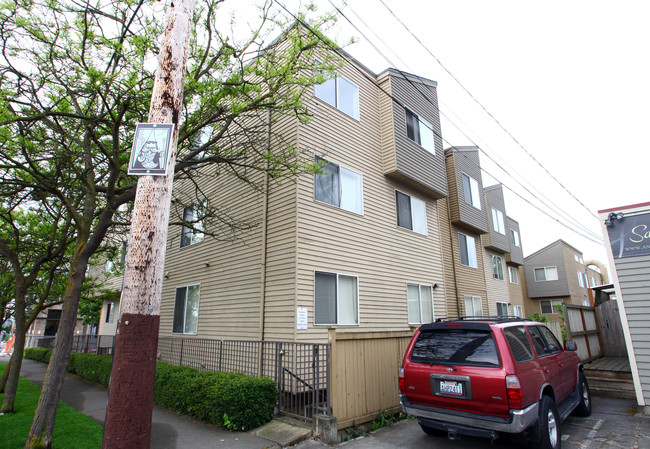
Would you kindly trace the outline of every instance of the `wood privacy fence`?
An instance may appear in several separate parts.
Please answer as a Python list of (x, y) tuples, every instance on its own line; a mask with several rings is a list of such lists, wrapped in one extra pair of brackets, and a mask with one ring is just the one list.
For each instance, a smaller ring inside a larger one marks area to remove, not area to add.
[(567, 338), (576, 342), (578, 355), (583, 362), (592, 360), (602, 356), (603, 354), (599, 332), (599, 326), (595, 308), (577, 305), (565, 304), (565, 322)]
[(337, 419), (339, 429), (374, 419), (383, 411), (394, 412), (399, 411), (398, 387), (398, 373), (401, 362), (414, 331), (372, 332), (338, 332), (334, 329), (329, 329), (329, 336), (331, 347), (331, 401), (332, 413)]

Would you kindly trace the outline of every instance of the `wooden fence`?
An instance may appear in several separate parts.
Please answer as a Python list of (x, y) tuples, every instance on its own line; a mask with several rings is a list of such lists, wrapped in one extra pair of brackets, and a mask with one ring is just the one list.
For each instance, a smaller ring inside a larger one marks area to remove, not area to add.
[(598, 321), (595, 308), (577, 305), (565, 304), (565, 325), (568, 339), (576, 342), (578, 355), (583, 362), (590, 361), (603, 355), (600, 339)]
[(339, 429), (375, 419), (381, 411), (399, 412), (398, 387), (398, 373), (401, 362), (413, 332), (409, 331), (391, 332), (338, 332), (331, 328), (329, 335), (331, 346), (331, 400), (332, 414), (337, 417)]

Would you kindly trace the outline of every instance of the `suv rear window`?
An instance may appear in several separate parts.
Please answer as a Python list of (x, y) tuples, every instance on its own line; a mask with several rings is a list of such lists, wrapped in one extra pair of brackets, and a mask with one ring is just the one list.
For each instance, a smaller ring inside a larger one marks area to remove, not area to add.
[(441, 329), (421, 332), (413, 348), (410, 360), (412, 362), (431, 363), (440, 362), (466, 365), (489, 366), (499, 366), (499, 359), (495, 343), (491, 332), (487, 330), (463, 329)]
[(505, 328), (504, 329), (504, 333), (513, 356), (518, 363), (529, 361), (533, 359), (533, 351), (524, 326), (514, 326)]

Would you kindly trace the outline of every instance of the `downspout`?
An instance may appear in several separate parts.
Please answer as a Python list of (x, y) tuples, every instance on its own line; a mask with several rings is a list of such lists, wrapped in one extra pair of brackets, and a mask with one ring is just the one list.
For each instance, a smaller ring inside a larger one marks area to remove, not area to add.
[(456, 257), (455, 246), (453, 242), (453, 228), (451, 219), (450, 204), (449, 200), (450, 199), (446, 198), (447, 220), (449, 227), (449, 233), (451, 250), (452, 260), (453, 276), (454, 282), (455, 294), (457, 305), (457, 312), (458, 316), (464, 315), (461, 312), (461, 300), (460, 302), (458, 283), (457, 274)]
[[(260, 350), (258, 356), (258, 372), (259, 376), (263, 376), (263, 347), (265, 336), (265, 300), (267, 257), (267, 252), (268, 216), (269, 194), (270, 179), (268, 172), (270, 168), (270, 162), (267, 158), (266, 169), (264, 174), (265, 180), (265, 185), (263, 202), (262, 229), (262, 234), (260, 278), (260, 309), (259, 330)], [(269, 155), (271, 151), (271, 122), (272, 118), (271, 111), (267, 110), (267, 135), (266, 150)]]

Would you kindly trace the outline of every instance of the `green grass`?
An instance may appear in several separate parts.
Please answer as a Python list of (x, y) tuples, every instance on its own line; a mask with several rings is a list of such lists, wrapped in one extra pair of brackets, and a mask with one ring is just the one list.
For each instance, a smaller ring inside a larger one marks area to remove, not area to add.
[[(99, 449), (101, 445), (103, 426), (91, 418), (60, 401), (58, 406), (53, 437), (53, 449)], [(19, 383), (14, 409), (14, 413), (0, 416), (0, 449), (22, 449), (26, 441), (40, 394), (40, 388), (30, 381), (21, 377)], [(4, 371), (6, 365), (0, 362), (0, 376)], [(0, 401), (4, 399), (4, 394), (0, 394)]]

